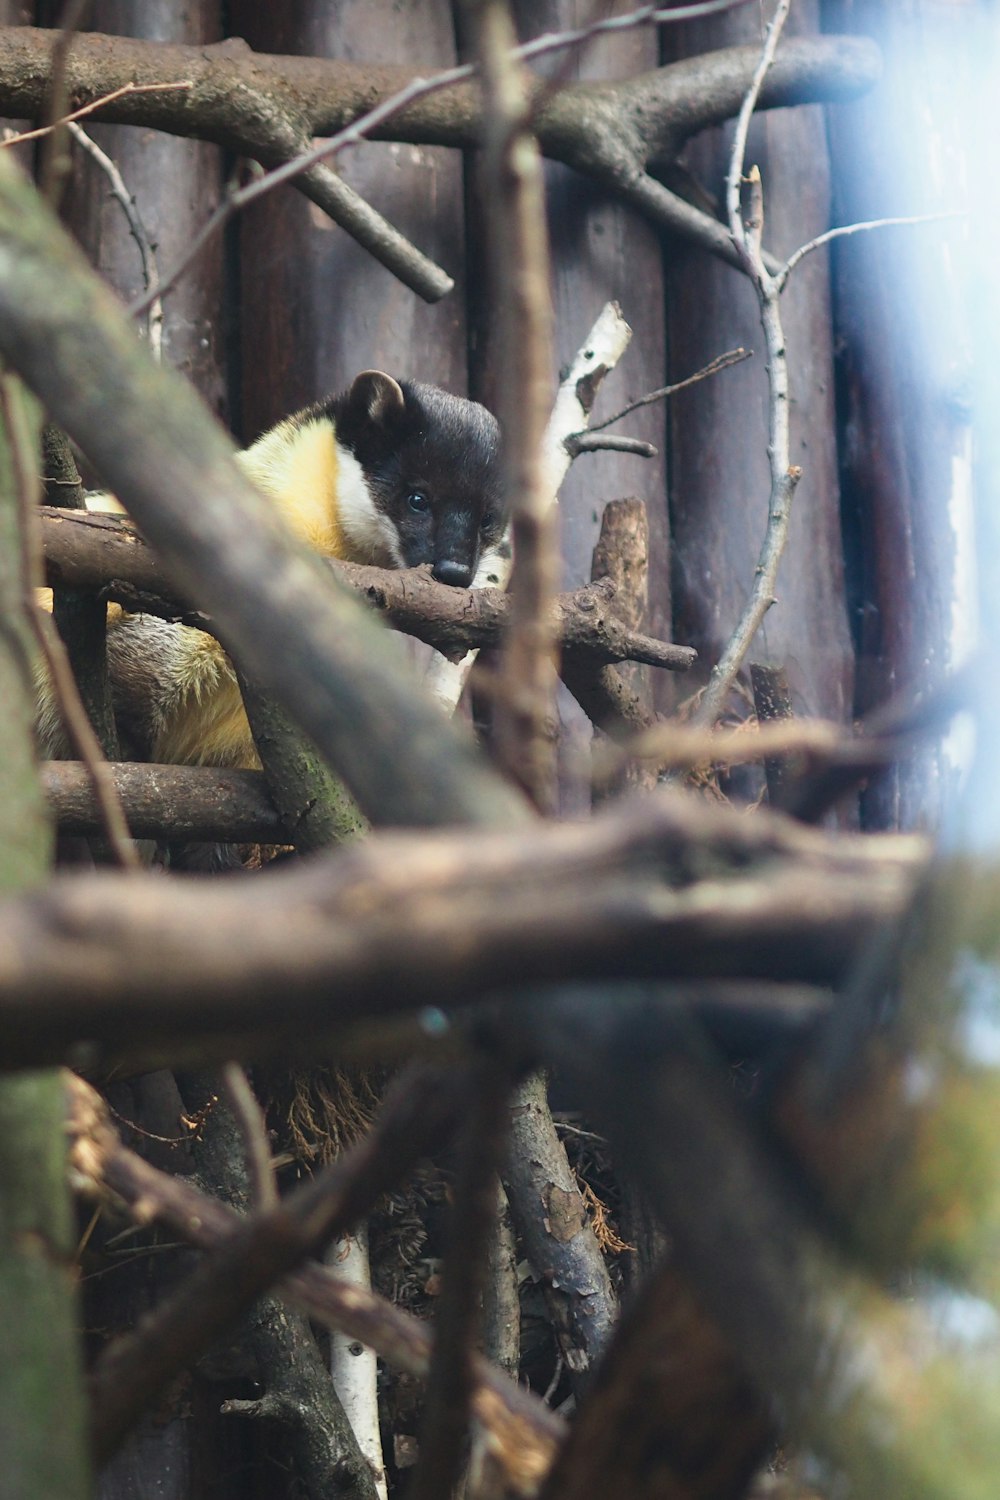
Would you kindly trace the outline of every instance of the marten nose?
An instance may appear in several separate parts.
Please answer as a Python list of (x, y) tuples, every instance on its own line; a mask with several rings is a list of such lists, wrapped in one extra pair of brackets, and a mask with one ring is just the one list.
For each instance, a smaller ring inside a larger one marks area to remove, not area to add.
[(469, 587), (472, 580), (472, 569), (465, 563), (452, 559), (438, 560), (433, 566), (433, 575), (436, 580), (450, 586), (463, 587)]

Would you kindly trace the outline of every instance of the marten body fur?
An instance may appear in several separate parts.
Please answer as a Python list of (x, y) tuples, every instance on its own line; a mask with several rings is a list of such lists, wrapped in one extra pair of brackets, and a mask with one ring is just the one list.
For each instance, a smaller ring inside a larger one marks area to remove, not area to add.
[[(322, 555), (398, 569), (430, 562), (438, 580), (455, 585), (470, 585), (482, 551), (500, 544), (504, 526), (499, 469), (499, 427), (486, 408), (430, 386), (397, 380), (381, 372), (366, 371), (345, 392), (282, 421), (237, 457), (242, 467), (297, 534)], [(254, 766), (258, 763), (232, 664), (220, 644), (202, 631), (110, 607), (107, 654), (113, 701), (125, 754), (133, 758), (177, 764)], [(65, 742), (49, 690), (43, 694), (39, 728), (43, 749), (49, 755), (65, 754)], [(113, 497), (95, 497), (92, 509), (120, 509)]]

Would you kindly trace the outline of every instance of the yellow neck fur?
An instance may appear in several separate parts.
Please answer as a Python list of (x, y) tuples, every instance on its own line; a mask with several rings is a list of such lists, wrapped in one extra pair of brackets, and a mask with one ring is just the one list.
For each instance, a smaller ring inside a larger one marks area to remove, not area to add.
[(338, 515), (337, 493), (339, 460), (334, 428), (329, 418), (318, 418), (303, 425), (284, 421), (262, 437), (249, 449), (236, 457), (258, 487), (273, 500), (278, 511), (296, 534), (321, 554), (342, 558), (349, 557), (350, 552)]

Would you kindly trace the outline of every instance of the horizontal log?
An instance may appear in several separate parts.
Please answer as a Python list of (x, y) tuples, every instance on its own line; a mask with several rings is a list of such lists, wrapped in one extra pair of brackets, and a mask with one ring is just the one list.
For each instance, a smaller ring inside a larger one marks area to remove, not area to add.
[[(296, 137), (331, 136), (413, 82), (413, 68), (255, 53), (235, 37), (213, 46), (180, 46), (121, 37), (77, 35), (64, 61), (66, 91), (77, 106), (122, 90), (96, 116), (104, 122), (132, 124), (215, 142), (236, 154), (270, 163), (287, 158)], [(683, 235), (728, 260), (734, 258), (729, 235), (715, 219), (673, 194), (646, 171), (674, 160), (690, 136), (737, 113), (760, 57), (758, 45), (722, 49), (674, 63), (620, 83), (578, 83), (553, 92), (545, 80), (538, 79), (539, 106), (532, 119), (543, 154), (571, 166), (627, 200), (663, 229)], [(827, 36), (785, 39), (758, 93), (759, 109), (854, 99), (876, 83), (882, 66), (878, 48), (865, 37)], [(475, 82), (424, 95), (371, 131), (373, 138), (475, 150), (481, 139), (480, 92)], [(47, 104), (53, 46), (60, 34), (39, 28), (0, 28), (0, 113), (17, 118), (40, 118)], [(298, 186), (329, 213), (328, 195), (308, 172), (295, 180)], [(148, 93), (131, 91), (136, 87), (161, 86)]]
[[(40, 513), (47, 581), (52, 585), (97, 592), (128, 609), (149, 613), (211, 631), (211, 616), (180, 601), (152, 551), (124, 517), (46, 508)], [(435, 582), (427, 568), (399, 571), (328, 560), (328, 565), (338, 578), (364, 599), (394, 628), (420, 639), (449, 655), (462, 656), (469, 650), (498, 645), (505, 627), (509, 607), (506, 595), (496, 589), (460, 590)], [(603, 664), (630, 661), (677, 671), (687, 671), (698, 657), (694, 649), (656, 640), (624, 626), (613, 614), (614, 589), (608, 580), (559, 596), (555, 603), (561, 650)]]
[(665, 793), (583, 825), (527, 825), (522, 831), (378, 835), (355, 848), (299, 861), (252, 879), (219, 881), (103, 873), (56, 878), (46, 890), (0, 904), (0, 1055), (6, 1068), (71, 1060), (97, 1063), (191, 1055), (249, 1055), (321, 1047), (324, 1036), (379, 1018), (465, 1004), (510, 986), (582, 979), (741, 977), (828, 984), (842, 978), (871, 935), (903, 912), (926, 845), (914, 839), (834, 836), (759, 813), (752, 819)]
[[(120, 762), (107, 767), (124, 811), (129, 830), (135, 838), (167, 838), (177, 842), (206, 841), (284, 843), (287, 835), (272, 801), (262, 772), (208, 767), (188, 767)], [(74, 837), (101, 834), (104, 826), (88, 769), (78, 761), (49, 761), (41, 767), (43, 788), (60, 834)]]

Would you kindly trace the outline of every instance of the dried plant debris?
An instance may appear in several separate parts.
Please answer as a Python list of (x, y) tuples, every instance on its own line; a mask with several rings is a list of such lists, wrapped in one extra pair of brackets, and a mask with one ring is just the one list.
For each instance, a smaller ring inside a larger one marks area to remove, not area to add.
[(279, 1150), (287, 1151), (296, 1162), (310, 1170), (328, 1165), (367, 1133), (380, 1107), (385, 1079), (384, 1073), (333, 1067), (312, 1067), (273, 1076), (267, 1080), (269, 1124), (277, 1133)]

